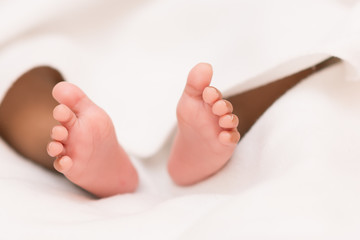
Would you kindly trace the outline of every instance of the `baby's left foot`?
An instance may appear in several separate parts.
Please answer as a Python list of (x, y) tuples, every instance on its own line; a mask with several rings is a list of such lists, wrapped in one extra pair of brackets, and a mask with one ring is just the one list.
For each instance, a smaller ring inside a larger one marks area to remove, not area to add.
[(180, 185), (189, 185), (200, 181), (215, 173), (225, 165), (232, 155), (240, 136), (239, 132), (237, 131), (238, 119), (236, 115), (232, 114), (233, 109), (231, 103), (223, 99), (220, 92), (215, 88), (209, 86), (212, 76), (212, 69), (210, 65), (206, 64), (199, 64), (190, 71), (185, 89), (177, 107), (178, 129), (174, 142), (168, 165), (169, 172), (173, 180)]
[(138, 182), (138, 177), (136, 171), (127, 155), (117, 140), (114, 127), (110, 118), (104, 111), (96, 105), (76, 86), (67, 82), (60, 82), (53, 88), (53, 96), (61, 104), (54, 108), (54, 118), (62, 124), (55, 126), (52, 131), (52, 136), (53, 140), (48, 146), (48, 152), (50, 156), (57, 156), (54, 165), (55, 169), (62, 173), (72, 182), (95, 195), (99, 197), (106, 197), (121, 193), (127, 193), (132, 192), (136, 189)]

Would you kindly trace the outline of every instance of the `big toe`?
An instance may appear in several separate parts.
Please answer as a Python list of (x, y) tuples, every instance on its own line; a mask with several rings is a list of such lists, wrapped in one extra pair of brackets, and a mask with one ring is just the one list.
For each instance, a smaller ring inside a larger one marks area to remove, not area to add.
[(187, 81), (186, 86), (184, 92), (193, 97), (201, 97), (204, 89), (208, 86), (210, 85), (211, 80), (213, 73), (212, 67), (210, 64), (204, 63), (198, 63), (190, 72)]
[(73, 84), (72, 84), (68, 82), (61, 82), (57, 84), (56, 84), (52, 92), (53, 96), (58, 102), (63, 104), (67, 106), (73, 111), (76, 113), (80, 112), (84, 107), (88, 106), (91, 102), (89, 99), (81, 89)]

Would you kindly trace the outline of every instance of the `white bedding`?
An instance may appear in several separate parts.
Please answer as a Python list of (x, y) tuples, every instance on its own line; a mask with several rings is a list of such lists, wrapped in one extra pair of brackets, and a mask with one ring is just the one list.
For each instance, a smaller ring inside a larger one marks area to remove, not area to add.
[[(359, 8), (356, 1), (272, 1), (75, 1), (39, 1), (32, 5), (32, 11), (26, 11), (27, 2), (0, 2), (0, 65), (1, 73), (0, 99), (14, 79), (32, 67), (45, 64), (56, 67), (68, 81), (77, 83), (102, 107), (113, 117), (121, 143), (130, 152), (140, 174), (141, 182), (137, 193), (95, 200), (60, 176), (50, 173), (27, 161), (15, 153), (4, 143), (0, 141), (0, 213), (1, 239), (121, 239), (284, 239), (356, 239), (360, 237), (359, 179), (360, 165), (360, 127), (360, 84), (357, 70), (360, 66), (357, 19)], [(214, 84), (231, 94), (257, 86), (325, 59), (330, 55), (336, 55), (347, 61), (316, 74), (292, 89), (268, 109), (241, 141), (230, 163), (220, 172), (206, 181), (188, 188), (177, 187), (170, 180), (166, 172), (166, 160), (171, 140), (165, 141), (175, 122), (174, 110), (189, 68), (199, 61), (208, 61), (214, 65)]]
[(1, 143), (0, 182), (2, 191), (0, 219), (2, 228), (1, 236), (5, 239), (67, 239), (71, 238), (108, 239), (235, 239), (242, 237), (249, 239), (287, 239), (297, 237), (301, 239), (336, 239), (348, 237), (355, 239), (360, 236), (359, 228), (360, 216), (359, 144), (360, 130), (358, 126), (360, 117), (359, 97), (360, 83), (344, 82), (344, 64), (339, 64), (309, 78), (288, 92), (271, 107), (258, 121), (240, 143), (230, 163), (218, 174), (204, 182), (189, 188), (174, 187), (165, 171), (166, 150), (142, 163), (136, 162), (140, 171), (141, 185), (135, 194), (121, 195), (106, 199), (95, 200), (73, 186), (62, 177), (52, 174), (22, 159)]

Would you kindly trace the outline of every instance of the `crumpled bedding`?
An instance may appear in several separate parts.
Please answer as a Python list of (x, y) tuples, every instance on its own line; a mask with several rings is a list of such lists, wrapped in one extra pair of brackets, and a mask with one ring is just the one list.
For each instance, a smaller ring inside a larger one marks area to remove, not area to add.
[[(360, 100), (358, 26), (359, 6), (355, 1), (261, 1), (77, 1), (32, 1), (32, 11), (25, 11), (30, 2), (0, 2), (0, 62), (1, 76), (0, 99), (15, 79), (30, 68), (41, 65), (49, 65), (61, 72), (66, 80), (76, 83), (86, 91), (91, 98), (107, 111), (114, 120), (120, 142), (130, 154), (140, 174), (140, 185), (137, 192), (98, 200), (71, 184), (59, 174), (51, 173), (22, 158), (4, 143), (0, 141), (0, 183), (2, 192), (0, 200), (0, 236), (4, 239), (73, 239), (78, 238), (99, 239), (240, 239), (315, 239), (358, 238), (360, 221), (359, 190)], [(166, 173), (166, 162), (171, 142), (170, 134), (175, 122), (175, 107), (190, 67), (201, 60), (214, 65), (214, 84), (229, 95), (241, 92), (310, 66), (332, 55), (342, 58), (343, 62), (317, 73), (290, 90), (270, 107), (240, 142), (231, 160), (222, 171), (202, 183), (186, 188), (175, 186)]]
[(359, 192), (360, 183), (359, 142), (360, 130), (358, 126), (360, 115), (359, 100), (360, 83), (354, 82), (344, 82), (344, 64), (340, 63), (310, 77), (289, 91), (272, 106), (268, 110), (241, 141), (228, 165), (220, 172), (208, 180), (191, 187), (184, 188), (175, 186), (167, 175), (165, 165), (167, 153), (166, 147), (157, 155), (144, 161), (133, 158), (140, 172), (141, 183), (137, 192), (99, 200), (93, 199), (81, 190), (76, 188), (62, 177), (42, 169), (18, 156), (5, 145), (1, 143), (0, 182), (2, 191), (0, 219), (2, 230), (1, 236), (5, 239), (30, 239), (34, 238), (69, 239), (81, 238), (96, 239), (102, 238), (109, 239), (237, 239), (241, 237), (249, 239), (286, 239), (296, 237), (300, 239), (330, 239), (343, 238), (354, 239), (360, 236), (358, 225), (360, 221)]

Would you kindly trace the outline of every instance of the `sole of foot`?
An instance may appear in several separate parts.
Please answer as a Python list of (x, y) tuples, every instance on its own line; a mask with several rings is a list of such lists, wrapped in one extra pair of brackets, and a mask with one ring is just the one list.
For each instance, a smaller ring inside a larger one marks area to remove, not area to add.
[(239, 121), (237, 116), (232, 114), (233, 108), (230, 102), (222, 98), (221, 92), (210, 85), (212, 74), (212, 68), (210, 64), (200, 63), (190, 71), (186, 85), (177, 107), (177, 112), (178, 126), (168, 163), (168, 171), (174, 182), (179, 185), (191, 185), (207, 178), (220, 170), (230, 159), (240, 138), (237, 126)]
[(116, 136), (114, 127), (110, 118), (101, 108), (96, 105), (76, 86), (67, 82), (59, 82), (53, 89), (53, 97), (60, 103), (54, 108), (53, 117), (61, 124), (54, 127), (51, 133), (52, 141), (48, 144), (47, 151), (50, 156), (55, 157), (54, 166), (56, 170), (64, 174), (70, 181), (91, 193), (99, 197), (106, 197), (118, 194), (134, 192), (138, 184), (138, 175), (128, 156), (118, 142)]

